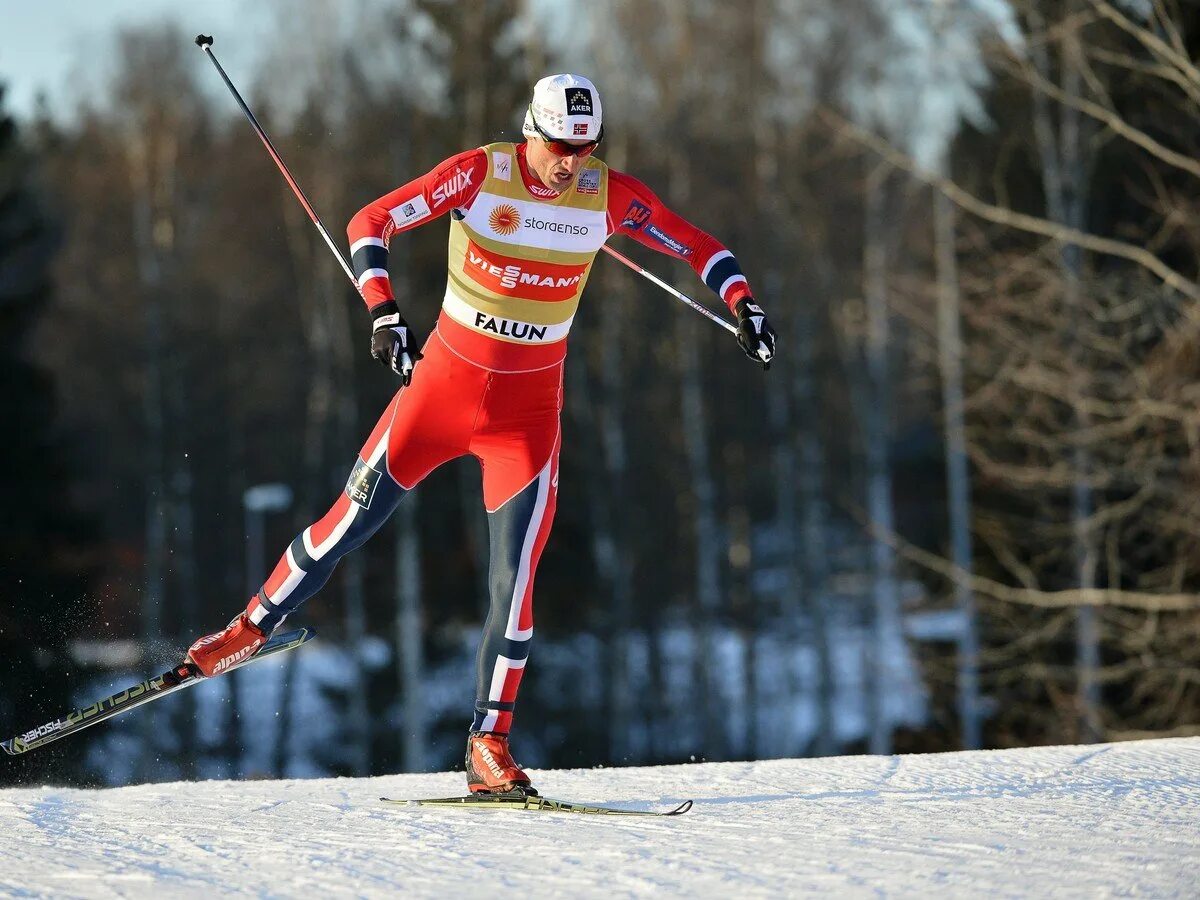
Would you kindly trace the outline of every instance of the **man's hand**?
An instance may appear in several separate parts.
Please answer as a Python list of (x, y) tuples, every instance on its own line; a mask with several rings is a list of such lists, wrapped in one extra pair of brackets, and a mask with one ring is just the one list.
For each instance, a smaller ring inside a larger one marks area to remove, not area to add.
[(389, 301), (371, 309), (373, 320), (373, 332), (371, 342), (372, 356), (400, 376), (404, 385), (410, 384), (416, 362), (423, 357), (417, 346), (416, 337), (399, 312), (395, 302)]
[(736, 313), (738, 318), (737, 341), (748, 357), (762, 365), (764, 370), (768, 370), (775, 354), (776, 336), (761, 307), (751, 298), (744, 298), (736, 304)]

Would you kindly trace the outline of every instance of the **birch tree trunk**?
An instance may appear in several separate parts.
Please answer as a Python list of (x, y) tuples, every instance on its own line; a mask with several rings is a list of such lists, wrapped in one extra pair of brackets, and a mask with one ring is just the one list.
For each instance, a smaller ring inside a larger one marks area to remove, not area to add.
[[(321, 296), (320, 258), (312, 256), (314, 250), (308, 230), (311, 226), (289, 190), (283, 190), (280, 195), (287, 244), (295, 275), (297, 305), (308, 350), (306, 372), (306, 411), (301, 452), (304, 473), (297, 513), (300, 527), (305, 527), (314, 520), (329, 497), (331, 462), (327, 451), (334, 397), (332, 342), (327, 308)], [(276, 739), (272, 756), (272, 768), (276, 777), (285, 778), (289, 759), (292, 726), (293, 692), (297, 662), (297, 654), (286, 654), (283, 663), (282, 682)], [(254, 565), (266, 564), (268, 560), (254, 560)]]
[(871, 547), (873, 622), (871, 639), (866, 642), (867, 654), (869, 729), (869, 751), (874, 754), (891, 753), (891, 731), (886, 703), (891, 671), (887, 645), (887, 636), (900, 628), (894, 552), (888, 540), (895, 531), (889, 453), (891, 392), (888, 361), (889, 317), (887, 304), (888, 242), (886, 213), (888, 174), (886, 168), (877, 168), (867, 179), (864, 255), (864, 282), (867, 320), (866, 353), (870, 400), (862, 409), (866, 462), (867, 511), (872, 531)]
[(954, 588), (955, 606), (961, 616), (961, 630), (958, 637), (958, 709), (963, 749), (979, 749), (982, 739), (978, 679), (978, 643), (974, 597), (970, 584), (973, 567), (971, 500), (964, 418), (964, 396), (958, 271), (955, 250), (955, 218), (952, 202), (939, 191), (933, 191), (933, 203), (938, 300), (938, 344), (944, 418), (944, 435), (951, 557), (957, 575)]
[[(774, 528), (785, 551), (782, 563), (784, 582), (779, 611), (784, 623), (782, 638), (792, 647), (785, 670), (783, 708), (789, 709), (806, 694), (799, 677), (801, 669), (789, 657), (799, 655), (809, 639), (816, 645), (816, 622), (809, 612), (814, 594), (811, 572), (804, 571), (805, 549), (800, 528), (799, 501), (803, 483), (797, 462), (800, 442), (811, 439), (817, 417), (796, 418), (795, 381), (807, 377), (809, 329), (798, 323), (809, 318), (809, 298), (800, 298), (798, 307), (784, 300), (787, 260), (779, 235), (791, 232), (790, 210), (784, 210), (780, 172), (788, 161), (779, 159), (785, 145), (781, 129), (773, 125), (774, 102), (768, 92), (755, 92), (755, 165), (757, 208), (772, 225), (765, 232), (767, 266), (761, 278), (768, 304), (774, 301), (779, 326), (793, 348), (798, 342), (806, 345), (779, 375), (783, 377), (791, 366), (794, 378), (769, 377), (764, 380), (771, 442), (771, 462), (775, 490)], [(755, 81), (764, 75), (767, 67), (761, 55), (773, 23), (773, 3), (755, 2)], [(786, 715), (786, 729), (775, 744), (783, 755), (793, 755), (801, 751), (801, 742), (794, 732), (795, 715)], [(828, 704), (821, 703), (819, 687), (815, 695), (819, 718), (829, 713)], [(820, 479), (819, 458), (814, 472), (805, 476)], [(820, 721), (817, 734), (824, 733), (827, 722)], [(810, 628), (804, 628), (806, 617)]]
[[(793, 348), (795, 359), (791, 388), (798, 421), (805, 424), (797, 433), (799, 464), (799, 495), (801, 551), (805, 575), (803, 600), (811, 622), (811, 633), (816, 659), (817, 678), (813, 693), (817, 709), (817, 730), (811, 750), (820, 756), (832, 755), (837, 746), (834, 712), (836, 686), (832, 650), (834, 638), (827, 597), (829, 568), (826, 543), (827, 513), (825, 477), (825, 449), (818, 426), (821, 410), (817, 373), (817, 338), (818, 318), (812, 304), (803, 302), (798, 305)], [(828, 259), (818, 251), (811, 261), (820, 296), (833, 296), (835, 282)]]
[[(694, 708), (700, 711), (705, 757), (711, 760), (724, 759), (723, 693), (717, 677), (720, 667), (715, 627), (721, 601), (720, 543), (716, 511), (716, 487), (712, 476), (700, 361), (699, 316), (680, 314), (677, 319), (677, 337), (680, 362), (682, 428), (693, 500), (695, 559), (694, 571), (696, 622), (694, 649)], [(681, 192), (673, 191), (671, 196), (680, 202)]]
[[(1083, 180), (1084, 167), (1081, 112), (1072, 103), (1061, 103), (1057, 131), (1045, 92), (1033, 90), (1034, 132), (1040, 156), (1048, 219), (1082, 231), (1086, 214), (1086, 195)], [(1096, 607), (1082, 604), (1076, 611), (1076, 662), (1079, 741), (1090, 742), (1101, 739), (1099, 672), (1099, 633)], [(1099, 551), (1097, 538), (1090, 520), (1095, 505), (1088, 479), (1093, 463), (1087, 447), (1077, 443), (1071, 454), (1074, 482), (1071, 493), (1070, 511), (1074, 541), (1076, 584), (1082, 590), (1094, 589)], [(1059, 256), (1067, 308), (1079, 316), (1082, 249), (1074, 244), (1065, 244)], [(1089, 419), (1080, 401), (1086, 393), (1088, 363), (1076, 341), (1067, 336), (1073, 359), (1070, 387), (1076, 428), (1081, 432), (1089, 426)], [(1070, 98), (1081, 97), (1082, 77), (1075, 55), (1081, 52), (1075, 32), (1069, 30), (1063, 35), (1059, 62), (1063, 92)], [(1033, 63), (1043, 78), (1053, 79), (1052, 63), (1044, 40), (1030, 42)], [(1030, 7), (1028, 16), (1035, 33), (1045, 34), (1046, 25), (1035, 5)], [(1068, 15), (1079, 6), (1070, 1), (1065, 11)]]
[[(141, 637), (146, 653), (162, 639), (162, 611), (167, 574), (168, 539), (167, 530), (173, 513), (167, 477), (168, 434), (171, 428), (166, 393), (166, 348), (168, 344), (169, 317), (164, 306), (167, 258), (174, 238), (173, 224), (169, 217), (171, 201), (170, 191), (177, 150), (173, 135), (164, 130), (157, 134), (146, 122), (139, 122), (127, 145), (133, 207), (133, 233), (138, 275), (145, 308), (145, 349), (146, 361), (143, 413), (146, 430), (146, 577), (141, 614)], [(150, 779), (157, 767), (150, 762), (162, 734), (161, 716), (148, 709), (142, 718), (142, 737), (136, 769), (139, 778)]]

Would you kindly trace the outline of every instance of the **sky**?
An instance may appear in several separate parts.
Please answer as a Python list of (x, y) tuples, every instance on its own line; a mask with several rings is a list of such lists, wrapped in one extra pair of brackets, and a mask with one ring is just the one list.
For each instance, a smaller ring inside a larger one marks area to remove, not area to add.
[(69, 116), (79, 98), (92, 95), (104, 83), (112, 69), (112, 60), (104, 57), (114, 49), (112, 38), (118, 28), (167, 21), (178, 21), (186, 34), (203, 33), (215, 35), (214, 50), (224, 58), (236, 58), (249, 71), (272, 9), (270, 4), (231, 0), (104, 0), (0, 0), (0, 83), (5, 86), (5, 110), (21, 119), (33, 114), (38, 94), (44, 92), (56, 119)]

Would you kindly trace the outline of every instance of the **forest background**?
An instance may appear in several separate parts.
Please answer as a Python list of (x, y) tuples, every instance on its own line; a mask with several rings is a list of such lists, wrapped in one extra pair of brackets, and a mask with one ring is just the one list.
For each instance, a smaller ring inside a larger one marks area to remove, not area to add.
[[(605, 161), (648, 182), (671, 206), (734, 249), (779, 334), (779, 358), (766, 374), (744, 358), (730, 337), (606, 257), (599, 259), (570, 339), (558, 519), (538, 575), (536, 640), (517, 718), (518, 757), (538, 765), (575, 766), (990, 747), (1197, 734), (1200, 709), (1197, 327), (1200, 323), (1200, 22), (1175, 0), (751, 0), (745, 2), (306, 1), (282, 4), (253, 66), (214, 47), (335, 236), (359, 207), (458, 151), (498, 139), (516, 140), (531, 84), (548, 71), (581, 71), (600, 85), (606, 116)], [(288, 541), (329, 506), (396, 380), (370, 358), (366, 311), (204, 58), (176, 22), (122, 29), (102, 51), (109, 64), (74, 107), (0, 116), (0, 733), (13, 735), (174, 663), (193, 636), (218, 628), (244, 604)], [(458, 763), (473, 694), (473, 652), (485, 608), (488, 541), (477, 466), (464, 460), (440, 469), (298, 615), (321, 639), (260, 676), (241, 672), (0, 768), (0, 782), (117, 783), (171, 778), (440, 770)], [(408, 321), (427, 334), (445, 286), (444, 220), (392, 241), (392, 280)], [(699, 300), (715, 303), (687, 267), (622, 241), (619, 248)]]

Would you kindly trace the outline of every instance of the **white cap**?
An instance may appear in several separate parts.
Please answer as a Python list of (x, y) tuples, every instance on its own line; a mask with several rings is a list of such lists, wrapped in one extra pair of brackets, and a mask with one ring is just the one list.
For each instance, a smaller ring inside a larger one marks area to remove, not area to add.
[(543, 78), (536, 83), (522, 130), (527, 137), (538, 136), (533, 120), (550, 138), (583, 141), (599, 140), (602, 126), (602, 108), (598, 90), (588, 78), (572, 74), (558, 74)]

